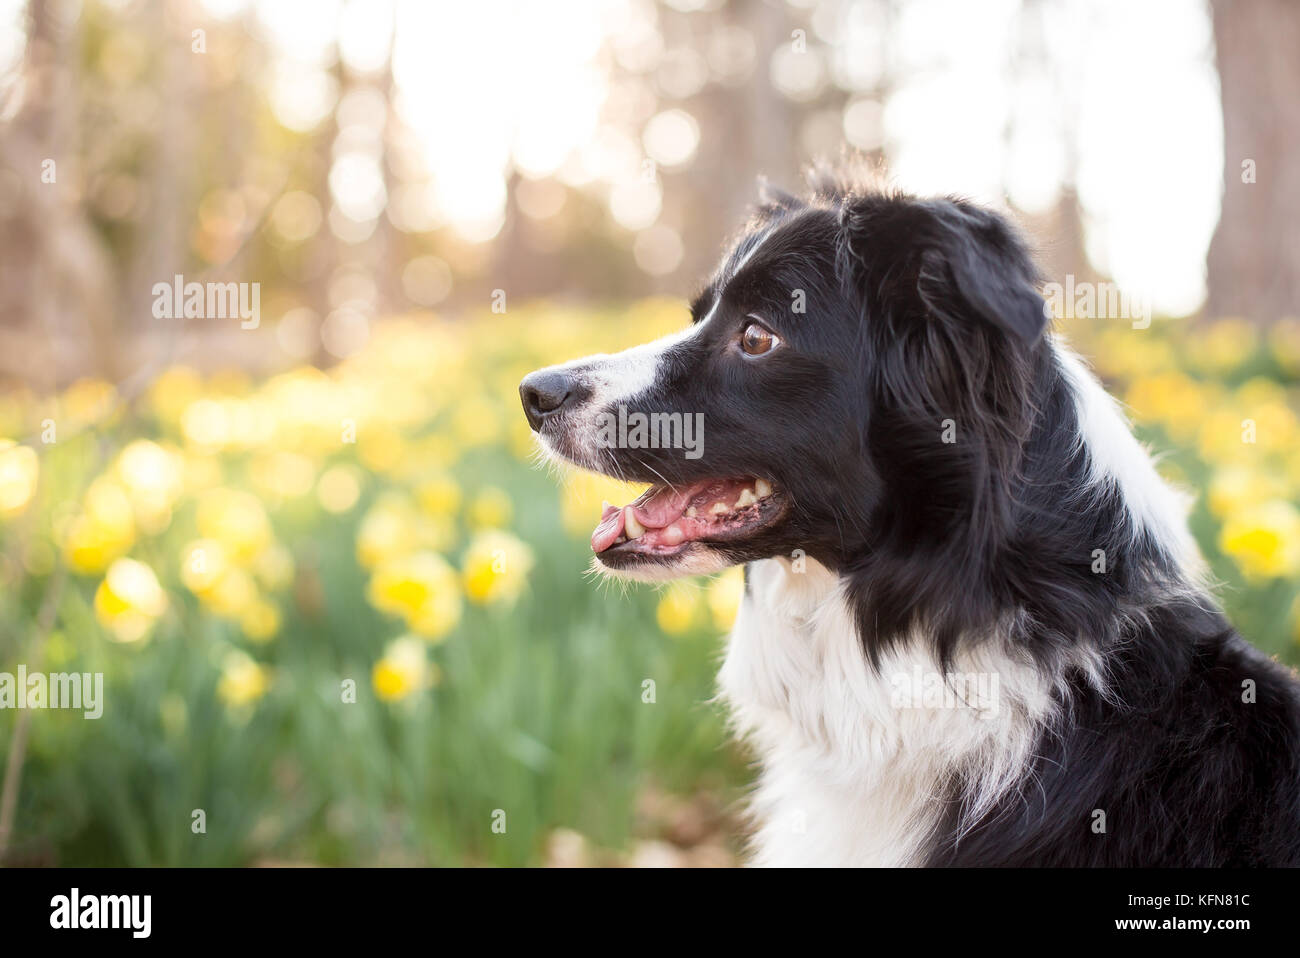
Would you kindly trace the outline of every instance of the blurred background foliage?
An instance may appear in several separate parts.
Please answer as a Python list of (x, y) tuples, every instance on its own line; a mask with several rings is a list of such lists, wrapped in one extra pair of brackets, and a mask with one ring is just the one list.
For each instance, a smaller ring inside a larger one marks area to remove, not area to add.
[[(1060, 328), (1126, 404), (1165, 472), (1196, 495), (1192, 524), (1235, 621), (1263, 649), (1296, 662), (1299, 564), (1300, 190), (1285, 157), (1299, 138), (1293, 6), (1167, 3), (632, 0), (454, 4), (347, 0), (0, 0), (0, 670), (104, 672), (105, 717), (89, 722), (76, 711), (0, 711), (0, 862), (40, 864), (730, 864), (739, 846), (736, 805), (751, 772), (709, 701), (721, 642), (739, 599), (738, 573), (656, 589), (615, 587), (585, 575), (601, 500), (630, 495), (600, 479), (539, 469), (515, 391), (521, 375), (543, 364), (635, 344), (682, 326), (688, 296), (752, 201), (757, 174), (791, 187), (806, 162), (852, 150), (914, 190), (965, 193), (1010, 209), (1035, 238), (1049, 281), (1117, 282), (1156, 306), (1153, 323), (1061, 316)], [(261, 320), (154, 318), (153, 285), (185, 281), (259, 283)]]

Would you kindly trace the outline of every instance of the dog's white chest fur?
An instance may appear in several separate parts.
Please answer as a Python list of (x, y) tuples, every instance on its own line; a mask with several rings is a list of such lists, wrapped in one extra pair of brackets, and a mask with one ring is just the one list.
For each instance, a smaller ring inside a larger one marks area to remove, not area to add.
[(977, 655), (960, 657), (948, 676), (990, 676), (983, 702), (915, 696), (901, 705), (900, 689), (915, 689), (915, 677), (939, 678), (938, 666), (923, 642), (910, 642), (885, 657), (878, 671), (869, 666), (837, 577), (813, 560), (771, 559), (749, 565), (747, 590), (718, 680), (736, 726), (757, 748), (763, 767), (751, 804), (756, 823), (752, 862), (758, 865), (880, 866), (918, 864), (952, 794), (953, 780), (971, 783), (958, 799), (968, 820), (1017, 782), (1052, 703), (1048, 683), (1038, 671), (1009, 658), (989, 642)]

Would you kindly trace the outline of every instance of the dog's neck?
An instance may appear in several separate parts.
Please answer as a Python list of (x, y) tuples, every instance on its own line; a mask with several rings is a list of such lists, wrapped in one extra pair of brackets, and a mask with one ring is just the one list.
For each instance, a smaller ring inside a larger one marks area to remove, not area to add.
[(1053, 715), (1052, 681), (993, 635), (941, 671), (926, 641), (895, 644), (875, 667), (868, 661), (839, 577), (815, 561), (774, 559), (748, 565), (746, 592), (720, 676), (721, 691), (738, 730), (754, 744), (764, 765), (752, 804), (757, 826), (754, 861), (758, 864), (840, 863), (893, 865), (918, 863), (949, 802), (961, 802), (963, 819), (972, 820), (1017, 781), (1042, 726)]

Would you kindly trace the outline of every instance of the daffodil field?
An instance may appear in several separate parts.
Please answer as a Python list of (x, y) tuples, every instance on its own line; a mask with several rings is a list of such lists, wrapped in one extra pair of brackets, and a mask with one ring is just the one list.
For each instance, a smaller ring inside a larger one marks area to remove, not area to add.
[(1149, 329), (1132, 328), (1126, 323), (1088, 324), (1078, 320), (1066, 327), (1067, 337), (1091, 362), (1113, 394), (1123, 401), (1163, 475), (1196, 497), (1189, 522), (1206, 558), (1220, 600), (1237, 628), (1255, 645), (1289, 663), (1300, 662), (1300, 440), (1300, 319), (1284, 319), (1265, 331), (1242, 319), (1228, 318), (1197, 325), (1187, 321), (1153, 321)]
[[(739, 572), (659, 589), (620, 586), (590, 575), (589, 536), (604, 498), (625, 502), (636, 490), (540, 464), (517, 399), (518, 380), (542, 364), (633, 344), (679, 327), (686, 309), (674, 301), (650, 300), (619, 308), (579, 309), (543, 304), (455, 321), (416, 314), (379, 325), (366, 349), (328, 371), (301, 367), (256, 383), (239, 372), (205, 375), (173, 365), (136, 393), (86, 379), (50, 396), (12, 390), (0, 397), (0, 648), (0, 671), (104, 673), (103, 717), (88, 720), (79, 710), (28, 710), (22, 762), (11, 762), (20, 710), (0, 710), (0, 766), (20, 768), (8, 860), (36, 864), (538, 864), (554, 854), (555, 836), (576, 834), (616, 862), (660, 827), (645, 811), (645, 795), (711, 796), (725, 809), (743, 794), (748, 760), (727, 738), (711, 698), (718, 657), (741, 592)], [(1064, 331), (1126, 403), (1167, 473), (1198, 497), (1191, 522), (1236, 625), (1259, 647), (1297, 662), (1297, 579), (1300, 574), (1300, 322), (1285, 321), (1266, 334), (1236, 319), (1196, 325), (1155, 321), (1149, 329), (1072, 323)]]
[[(104, 717), (52, 710), (33, 714), (11, 854), (18, 860), (100, 864), (237, 864), (262, 861), (345, 863), (523, 863), (536, 861), (552, 828), (565, 824), (604, 848), (625, 845), (640, 789), (721, 789), (742, 779), (742, 764), (724, 753), (721, 722), (708, 706), (717, 638), (734, 614), (738, 581), (735, 575), (666, 593), (627, 593), (587, 577), (589, 532), (603, 496), (624, 495), (588, 477), (557, 478), (538, 466), (517, 398), (517, 381), (539, 363), (604, 345), (614, 349), (680, 316), (677, 306), (651, 302), (628, 313), (574, 315), (542, 308), (461, 325), (397, 319), (381, 329), (364, 353), (326, 373), (302, 368), (257, 384), (233, 374), (202, 378), (182, 367), (169, 369), (130, 403), (106, 383), (82, 381), (54, 397), (8, 394), (2, 407), (3, 434), (36, 440), (6, 447), (0, 457), (4, 549), (0, 667), (105, 673)], [(69, 570), (52, 632), (42, 638), (35, 619), (61, 564)], [(18, 711), (0, 712), (0, 741), (7, 750)], [(193, 832), (194, 810), (203, 810), (207, 831)]]

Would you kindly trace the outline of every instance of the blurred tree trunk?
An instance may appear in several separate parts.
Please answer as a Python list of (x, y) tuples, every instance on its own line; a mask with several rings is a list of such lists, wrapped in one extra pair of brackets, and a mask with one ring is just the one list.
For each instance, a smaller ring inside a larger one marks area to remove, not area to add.
[[(747, 98), (744, 108), (751, 162), (747, 169), (759, 173), (787, 189), (797, 190), (801, 187), (795, 107), (773, 86), (769, 65), (772, 54), (780, 45), (792, 43), (790, 18), (782, 4), (754, 3), (740, 8), (744, 12), (746, 25), (755, 38), (758, 54), (754, 75), (745, 87)], [(749, 207), (758, 199), (752, 174), (740, 187), (741, 193), (733, 198), (733, 206)]]
[[(308, 286), (309, 303), (318, 320), (315, 350), (310, 361), (319, 368), (327, 368), (335, 361), (324, 345), (319, 333), (332, 308), (329, 295), (330, 281), (344, 257), (343, 245), (330, 224), (330, 214), (333, 204), (329, 183), (329, 176), (333, 161), (333, 145), (339, 132), (336, 103), (334, 116), (327, 122), (323, 122), (312, 136), (312, 165), (314, 182), (311, 191), (321, 202), (324, 221), (318, 235), (312, 239), (313, 246), (311, 270), (312, 280)], [(344, 90), (344, 67), (336, 45), (332, 51), (330, 71), (341, 100)]]
[(385, 121), (381, 134), (381, 151), (380, 164), (387, 201), (385, 210), (380, 213), (376, 233), (376, 260), (374, 264), (377, 287), (377, 310), (381, 316), (407, 305), (400, 277), (405, 263), (406, 236), (393, 224), (389, 211), (398, 180), (393, 171), (392, 148), (400, 129), (400, 118), (396, 109), (397, 88), (393, 68), (393, 56), (396, 44), (397, 14), (394, 10), (389, 33), (388, 54), (379, 79), (379, 88), (384, 96), (386, 107)]
[[(661, 288), (680, 293), (716, 268), (720, 251), (759, 201), (758, 178), (763, 177), (779, 188), (800, 193), (803, 187), (796, 145), (796, 107), (773, 87), (769, 67), (771, 55), (780, 45), (791, 42), (791, 18), (783, 4), (763, 2), (743, 3), (731, 2), (710, 13), (682, 15), (694, 18), (709, 17), (712, 28), (740, 28), (754, 41), (755, 57), (751, 74), (739, 83), (711, 84), (682, 106), (696, 117), (701, 130), (699, 152), (690, 169), (691, 190), (666, 191), (665, 199), (685, 241), (685, 257), (674, 275), (659, 280)], [(698, 202), (698, 197), (708, 197), (708, 203)]]
[(1208, 288), (1207, 312), (1212, 316), (1239, 315), (1267, 325), (1283, 316), (1300, 314), (1300, 4), (1292, 0), (1211, 0), (1224, 123), (1224, 187), (1221, 216), (1207, 256)]
[[(89, 358), (111, 349), (112, 284), (109, 257), (81, 202), (87, 187), (81, 144), (82, 97), (80, 70), (81, 22), (63, 5), (46, 0), (32, 0), (28, 5), (28, 41), (23, 68), (26, 84), (21, 109), (0, 140), (0, 174), (11, 173), (12, 189), (0, 213), (0, 370), (48, 388), (84, 372)], [(53, 163), (45, 179), (47, 160)]]
[[(183, 275), (186, 282), (202, 280), (196, 272), (186, 276), (186, 268), (192, 261), (187, 225), (198, 198), (194, 189), (195, 99), (196, 78), (190, 24), (163, 0), (155, 0), (141, 9), (134, 25), (148, 35), (150, 48), (158, 58), (154, 83), (159, 85), (159, 115), (143, 162), (141, 179), (146, 200), (121, 295), (118, 322), (122, 345), (108, 361), (110, 375), (116, 380), (127, 375), (146, 376), (161, 356), (169, 355), (185, 326), (182, 316), (159, 320), (153, 316), (154, 284), (172, 282), (174, 275)], [(121, 354), (129, 343), (132, 359)]]

